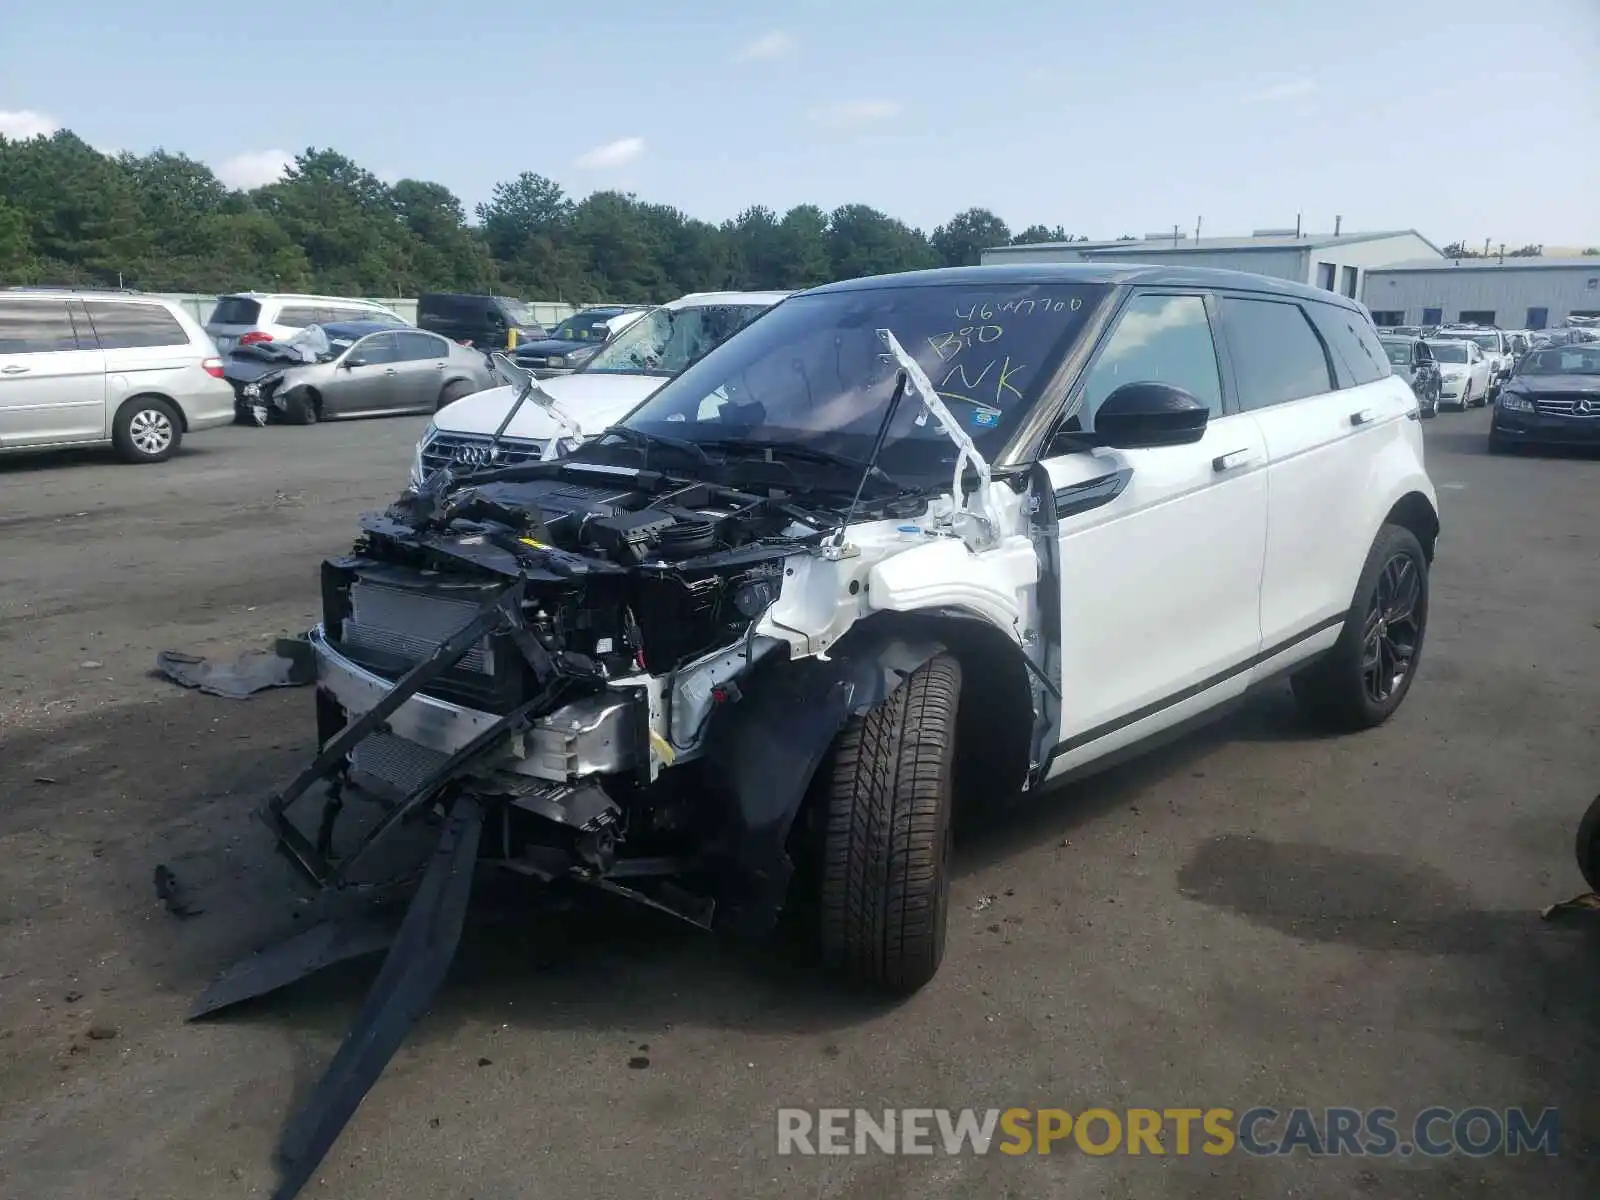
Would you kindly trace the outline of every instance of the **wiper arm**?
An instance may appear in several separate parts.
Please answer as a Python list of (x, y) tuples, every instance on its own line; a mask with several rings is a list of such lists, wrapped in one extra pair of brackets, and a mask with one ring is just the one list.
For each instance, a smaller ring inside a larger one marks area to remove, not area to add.
[(598, 441), (612, 434), (623, 440), (631, 442), (644, 450), (647, 462), (650, 446), (663, 446), (678, 450), (695, 458), (702, 464), (709, 467), (715, 465), (710, 457), (700, 445), (690, 441), (646, 432), (619, 424), (606, 429), (593, 440)]
[(750, 452), (767, 454), (774, 457), (787, 457), (840, 467), (855, 472), (868, 471), (869, 476), (899, 488), (899, 484), (880, 467), (865, 460), (801, 443), (733, 438), (725, 438), (704, 442), (699, 445), (731, 453)]

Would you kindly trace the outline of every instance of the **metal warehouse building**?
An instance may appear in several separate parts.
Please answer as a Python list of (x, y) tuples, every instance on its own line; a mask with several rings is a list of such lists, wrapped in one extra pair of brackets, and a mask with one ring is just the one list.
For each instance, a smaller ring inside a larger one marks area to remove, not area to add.
[(1367, 271), (1362, 297), (1378, 325), (1422, 324), (1433, 325), (1448, 321), (1537, 329), (1560, 326), (1568, 316), (1600, 316), (1600, 256), (1567, 259), (1509, 258), (1503, 261), (1471, 259), (1398, 262)]
[(1414, 230), (1332, 234), (1297, 233), (1294, 229), (1260, 230), (1250, 237), (1191, 238), (1182, 233), (1151, 234), (1137, 240), (1060, 242), (999, 246), (982, 251), (982, 264), (1045, 262), (1122, 262), (1233, 269), (1310, 284), (1354, 298), (1362, 297), (1370, 271), (1383, 265), (1418, 260), (1444, 261), (1440, 250)]

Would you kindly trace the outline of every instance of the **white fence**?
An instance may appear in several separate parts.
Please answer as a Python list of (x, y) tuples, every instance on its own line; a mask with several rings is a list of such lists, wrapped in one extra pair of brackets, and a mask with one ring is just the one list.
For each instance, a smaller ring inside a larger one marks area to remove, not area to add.
[[(217, 294), (187, 293), (156, 293), (164, 298), (179, 303), (202, 324), (206, 323), (217, 300)], [(547, 326), (555, 324), (583, 308), (597, 306), (601, 301), (593, 305), (576, 306), (562, 302), (528, 301), (527, 305), (539, 323)], [(418, 302), (417, 298), (361, 297), (383, 305), (414, 324), (417, 316)]]

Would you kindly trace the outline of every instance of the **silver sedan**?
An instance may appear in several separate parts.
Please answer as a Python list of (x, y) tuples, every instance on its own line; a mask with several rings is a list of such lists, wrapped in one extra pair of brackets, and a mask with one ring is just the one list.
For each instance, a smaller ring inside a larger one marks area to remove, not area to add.
[(368, 416), (437, 411), (458, 399), (496, 384), (489, 362), (481, 352), (418, 329), (368, 322), (354, 322), (320, 327), (327, 341), (308, 362), (303, 347), (262, 345), (243, 347), (230, 356), (224, 373), (236, 391), (238, 417), (244, 421), (265, 425), (271, 419), (300, 425), (346, 416)]

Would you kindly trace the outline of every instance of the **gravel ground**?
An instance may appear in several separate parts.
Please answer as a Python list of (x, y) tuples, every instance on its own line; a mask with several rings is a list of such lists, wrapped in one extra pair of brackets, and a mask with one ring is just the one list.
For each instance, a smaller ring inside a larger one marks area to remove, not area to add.
[[(1424, 667), (1405, 707), (1387, 727), (1355, 738), (1310, 736), (1280, 689), (1205, 732), (1007, 816), (959, 847), (947, 960), (933, 984), (897, 1007), (846, 994), (776, 953), (751, 957), (639, 911), (607, 909), (473, 933), (444, 992), (377, 1085), (305, 1194), (318, 1200), (608, 1195), (1140, 1197), (1586, 1197), (1600, 1194), (1597, 1020), (1600, 935), (1540, 921), (1539, 909), (1582, 889), (1570, 848), (1577, 819), (1600, 785), (1600, 461), (1485, 455), (1485, 413), (1428, 422), (1429, 455), (1445, 518)], [(206, 1198), (269, 1194), (273, 1141), (290, 1106), (314, 1083), (359, 1004), (367, 974), (352, 968), (212, 1023), (184, 1026), (185, 1005), (215, 971), (293, 924), (286, 872), (247, 813), (311, 748), (310, 693), (291, 689), (236, 703), (189, 693), (147, 675), (159, 649), (231, 654), (314, 621), (318, 557), (347, 547), (357, 512), (384, 504), (402, 483), (420, 419), (206, 433), (163, 469), (128, 468), (92, 454), (0, 461), (0, 1191), (6, 1197)], [(1256, 1106), (1561, 1107), (1558, 1157), (1261, 1159), (1248, 1156), (778, 1157), (777, 1106), (1251, 1107)], [(206, 911), (179, 921), (155, 900), (155, 864), (172, 867)]]

